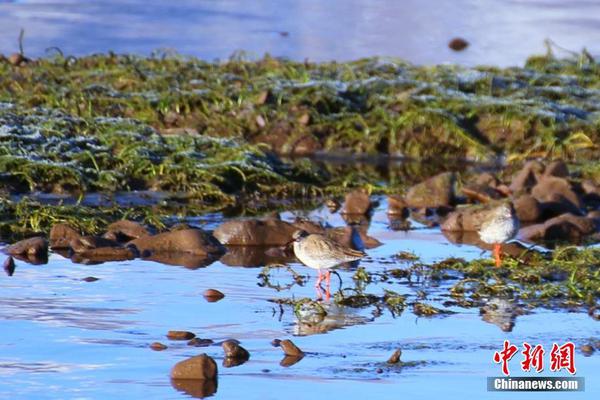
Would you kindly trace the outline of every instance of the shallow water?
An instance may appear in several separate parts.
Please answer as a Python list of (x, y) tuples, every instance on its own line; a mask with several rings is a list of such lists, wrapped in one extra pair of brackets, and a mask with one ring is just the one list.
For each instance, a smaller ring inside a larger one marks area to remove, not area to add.
[[(357, 309), (326, 304), (329, 313), (326, 319), (312, 328), (301, 325), (289, 306), (280, 307), (268, 300), (287, 297), (316, 297), (312, 282), (279, 292), (271, 288), (258, 286), (260, 268), (230, 267), (218, 261), (205, 268), (192, 269), (139, 260), (91, 265), (75, 264), (53, 253), (47, 265), (32, 266), (19, 261), (14, 276), (0, 277), (0, 317), (2, 329), (0, 346), (0, 398), (66, 398), (91, 399), (102, 398), (185, 399), (194, 388), (175, 388), (169, 380), (170, 367), (184, 358), (205, 352), (217, 359), (219, 370), (218, 398), (273, 399), (315, 398), (328, 395), (337, 398), (395, 398), (409, 395), (413, 398), (463, 398), (468, 392), (480, 398), (519, 397), (486, 392), (486, 376), (498, 376), (501, 369), (490, 360), (505, 338), (518, 345), (525, 341), (542, 344), (549, 350), (552, 343), (571, 340), (578, 345), (600, 338), (600, 325), (585, 313), (538, 309), (516, 318), (512, 332), (503, 332), (497, 325), (483, 321), (478, 309), (448, 308), (457, 314), (430, 318), (415, 316), (408, 306), (402, 315), (394, 317), (386, 309), (378, 316), (372, 308)], [(370, 271), (402, 267), (403, 263), (392, 258), (399, 250), (411, 251), (428, 263), (454, 255), (469, 259), (481, 256), (481, 250), (472, 246), (450, 244), (438, 230), (428, 228), (413, 221), (414, 230), (403, 232), (391, 231), (382, 201), (371, 222), (369, 233), (385, 244), (368, 252), (369, 257), (360, 264)], [(216, 342), (229, 338), (239, 339), (251, 354), (251, 360), (233, 369), (221, 367), (223, 351), (218, 344), (202, 348), (188, 347), (186, 343), (166, 340), (165, 333), (173, 329), (188, 330)], [(443, 308), (442, 290), (428, 283), (410, 285), (392, 280), (388, 283), (369, 284), (367, 292), (379, 294), (386, 288), (408, 295), (411, 300), (420, 289), (426, 293), (424, 302)], [(560, 396), (571, 398), (598, 398), (600, 387), (596, 378), (600, 369), (599, 352), (585, 358), (579, 351), (576, 355), (577, 376), (586, 377), (586, 392)], [(307, 353), (306, 357), (290, 367), (281, 367), (282, 351), (269, 345), (273, 338), (290, 338)], [(340, 216), (323, 208), (307, 214), (312, 218), (336, 226), (344, 225)], [(397, 346), (403, 349), (404, 368), (388, 367), (384, 363)], [(206, 303), (201, 294), (206, 288), (217, 288), (227, 295), (217, 303)], [(214, 214), (192, 221), (210, 230), (220, 221)], [(273, 283), (287, 284), (292, 280), (283, 269), (272, 272)], [(339, 270), (344, 286), (353, 286), (353, 270)], [(147, 346), (157, 340), (170, 346), (163, 352), (154, 352)], [(298, 273), (315, 275), (295, 262), (290, 264)], [(281, 215), (285, 220), (308, 213), (300, 211)], [(527, 398), (548, 398), (544, 394), (527, 393)], [(80, 280), (89, 276), (100, 278), (93, 283)], [(516, 358), (510, 364), (514, 373), (519, 369)], [(333, 277), (333, 289), (339, 282)]]
[[(275, 0), (252, 2), (240, 0), (200, 1), (185, 0), (176, 2), (129, 0), (80, 1), (74, 0), (0, 0), (0, 54), (17, 51), (17, 37), (21, 28), (26, 29), (25, 50), (31, 56), (42, 56), (47, 48), (57, 46), (67, 54), (78, 55), (109, 51), (147, 54), (159, 48), (175, 49), (182, 54), (195, 55), (208, 60), (228, 58), (235, 51), (242, 50), (254, 56), (261, 56), (265, 53), (300, 60), (326, 61), (333, 60), (342, 61), (379, 55), (403, 58), (418, 64), (457, 63), (468, 65), (483, 64), (500, 66), (519, 65), (531, 54), (545, 52), (544, 39), (549, 38), (568, 50), (579, 51), (585, 46), (594, 54), (600, 53), (600, 3), (592, 1), (530, 0), (471, 0), (397, 1), (339, 0), (323, 2), (319, 0), (285, 1)], [(462, 36), (472, 44), (467, 50), (459, 53), (451, 51), (447, 46), (450, 38)]]

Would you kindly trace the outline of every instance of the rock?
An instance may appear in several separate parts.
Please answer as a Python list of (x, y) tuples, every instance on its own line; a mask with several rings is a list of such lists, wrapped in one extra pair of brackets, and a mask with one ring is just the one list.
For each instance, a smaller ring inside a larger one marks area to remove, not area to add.
[(456, 232), (457, 231), (478, 231), (491, 210), (498, 205), (494, 203), (490, 203), (485, 205), (476, 205), (458, 208), (454, 211), (448, 214), (441, 224), (442, 231)]
[(570, 183), (566, 179), (553, 176), (544, 176), (539, 179), (537, 184), (532, 188), (531, 193), (540, 203), (549, 202), (554, 202), (560, 199), (566, 200), (578, 209), (582, 209), (582, 203), (580, 198), (573, 190)]
[(210, 345), (214, 343), (214, 341), (210, 339), (203, 339), (196, 337), (188, 341), (187, 345), (189, 346), (198, 347), (205, 347)]
[(485, 203), (498, 199), (502, 198), (504, 195), (494, 188), (484, 185), (471, 184), (466, 186), (462, 187), (461, 192), (469, 199), (473, 201)]
[(189, 269), (196, 269), (205, 267), (211, 264), (219, 258), (219, 254), (203, 255), (198, 255), (189, 253), (173, 252), (160, 252), (154, 253), (146, 249), (141, 255), (143, 259), (153, 261), (164, 264), (169, 265), (182, 266)]
[(162, 351), (168, 348), (167, 346), (159, 342), (155, 342), (150, 345), (150, 347), (151, 349), (157, 351)]
[(598, 228), (596, 220), (590, 218), (578, 216), (571, 214), (564, 214), (548, 220), (542, 224), (531, 225), (521, 229), (520, 234), (523, 240), (530, 241), (537, 241), (541, 240), (554, 241), (567, 241), (577, 243), (585, 236), (596, 232)]
[(217, 379), (204, 379), (200, 380), (196, 379), (171, 379), (171, 384), (174, 389), (185, 394), (190, 397), (193, 398), (201, 399), (209, 397), (215, 394), (217, 390)]
[(81, 279), (83, 280), (81, 281), (87, 282), (89, 283), (98, 281), (100, 279), (95, 277), (89, 276)]
[(171, 379), (187, 379), (210, 380), (216, 381), (218, 372), (216, 362), (212, 358), (205, 354), (200, 354), (202, 355), (195, 356), (179, 362), (171, 369)]
[(3, 268), (4, 270), (8, 276), (12, 276), (14, 273), (16, 266), (15, 268), (15, 263), (13, 258), (14, 257), (10, 256), (6, 258), (3, 264)]
[(403, 197), (399, 195), (388, 195), (388, 209), (387, 213), (390, 215), (398, 216), (402, 218), (408, 217), (409, 213), (408, 205)]
[(455, 177), (453, 173), (447, 172), (432, 177), (410, 188), (405, 198), (408, 206), (412, 208), (433, 207), (448, 206), (454, 204), (454, 187)]
[(588, 357), (592, 355), (593, 354), (595, 350), (593, 346), (589, 344), (583, 344), (585, 345), (581, 345), (580, 349), (584, 356)]
[(297, 229), (295, 226), (287, 222), (278, 220), (265, 220), (249, 219), (247, 220), (233, 220), (225, 222), (215, 229), (214, 235), (222, 244), (231, 245), (256, 246), (278, 246), (288, 244), (292, 239), (292, 235)]
[(130, 242), (128, 244), (136, 247), (140, 253), (147, 251), (154, 253), (166, 253), (170, 252), (187, 253), (204, 256), (214, 254), (220, 254), (224, 253), (224, 248), (209, 234), (199, 229), (184, 229), (182, 230), (167, 232), (151, 236), (147, 236), (141, 237)]
[(133, 221), (125, 220), (121, 220), (110, 224), (107, 228), (107, 232), (104, 236), (115, 240), (124, 242), (136, 239), (150, 235), (150, 233), (145, 227), (138, 223)]
[(280, 366), (285, 367), (289, 367), (296, 364), (304, 358), (304, 355), (300, 356), (293, 356), (285, 355), (283, 359), (280, 362)]
[(342, 208), (341, 213), (346, 214), (358, 214), (362, 215), (366, 214), (370, 211), (371, 207), (371, 202), (368, 194), (366, 190), (362, 189), (356, 189), (346, 194), (343, 207)]
[(448, 47), (453, 50), (456, 51), (461, 51), (465, 49), (469, 46), (469, 42), (462, 38), (458, 37), (450, 40), (449, 44), (448, 42)]
[(119, 243), (113, 240), (107, 239), (101, 237), (93, 236), (80, 236), (75, 238), (70, 241), (69, 246), (74, 252), (79, 253), (92, 249), (118, 247)]
[(522, 169), (513, 176), (511, 183), (509, 187), (510, 191), (514, 194), (518, 194), (524, 192), (528, 192), (537, 182), (539, 177), (544, 169), (544, 165), (537, 161), (529, 161), (524, 165)]
[(565, 162), (561, 160), (557, 160), (552, 162), (545, 167), (544, 176), (550, 176), (566, 178), (570, 175), (568, 168)]
[(397, 349), (390, 357), (387, 361), (388, 364), (396, 364), (400, 362), (401, 355), (402, 353), (401, 349)]
[(166, 335), (168, 339), (173, 340), (189, 340), (193, 339), (196, 335), (193, 333), (188, 331), (170, 330)]
[(600, 208), (600, 187), (593, 182), (586, 180), (581, 183), (581, 187), (584, 193), (583, 197), (583, 201), (588, 205), (594, 208)]
[(11, 255), (25, 255), (37, 257), (47, 257), (48, 249), (48, 242), (42, 237), (33, 237), (28, 239), (22, 240), (6, 248), (5, 252)]
[(234, 340), (227, 340), (222, 343), (222, 347), (225, 353), (225, 358), (231, 358), (241, 360), (249, 360), (250, 354), (246, 349), (241, 346)]
[(300, 349), (290, 340), (285, 339), (287, 340), (281, 340), (279, 344), (283, 351), (285, 355), (295, 357), (300, 357), (304, 356), (304, 352)]
[(215, 302), (220, 300), (224, 298), (225, 296), (223, 293), (215, 289), (207, 289), (203, 294), (204, 298), (209, 302)]
[(571, 213), (577, 215), (583, 215), (582, 210), (570, 201), (558, 194), (553, 194), (548, 196), (546, 201), (540, 203), (542, 211), (542, 220), (550, 218), (567, 213)]
[(375, 238), (367, 235), (365, 231), (357, 228), (356, 226), (346, 226), (344, 227), (339, 227), (327, 229), (326, 236), (347, 247), (357, 250), (361, 250), (373, 248), (380, 246), (382, 243)]
[(133, 250), (129, 248), (115, 247), (99, 247), (101, 248), (84, 249), (78, 252), (74, 255), (73, 259), (86, 259), (92, 261), (98, 262), (121, 261), (131, 260), (135, 258), (136, 254)]
[(314, 233), (318, 233), (321, 234), (325, 232), (325, 228), (321, 225), (315, 222), (304, 219), (295, 219), (297, 220), (293, 222), (293, 226), (297, 228), (296, 229), (300, 230), (304, 230), (310, 234)]
[(60, 223), (52, 226), (49, 236), (50, 247), (54, 249), (64, 249), (70, 247), (70, 242), (81, 237), (80, 233), (75, 229), (69, 225), (64, 223)]
[(474, 183), (475, 185), (484, 186), (495, 188), (500, 184), (500, 182), (496, 176), (490, 173), (486, 172), (480, 174), (475, 178)]
[(271, 345), (274, 347), (280, 347), (281, 343), (281, 340), (276, 338), (271, 341)]
[(535, 197), (528, 194), (523, 194), (514, 201), (514, 207), (516, 211), (516, 214), (520, 221), (525, 222), (534, 222), (539, 220), (542, 215), (542, 207)]

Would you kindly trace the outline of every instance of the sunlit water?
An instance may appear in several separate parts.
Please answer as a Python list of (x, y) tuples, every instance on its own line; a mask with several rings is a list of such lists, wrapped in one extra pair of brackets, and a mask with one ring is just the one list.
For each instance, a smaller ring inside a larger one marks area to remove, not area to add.
[[(48, 265), (32, 266), (19, 261), (14, 276), (0, 278), (0, 398), (71, 399), (175, 399), (189, 396), (170, 385), (169, 370), (179, 360), (204, 352), (214, 357), (220, 365), (217, 398), (271, 399), (340, 398), (425, 398), (464, 399), (468, 393), (481, 398), (513, 398), (514, 394), (486, 393), (486, 377), (500, 375), (499, 366), (492, 363), (492, 355), (506, 338), (519, 345), (524, 341), (550, 347), (553, 342), (563, 343), (570, 339), (579, 345), (600, 338), (600, 325), (584, 312), (539, 310), (517, 317), (513, 332), (504, 332), (496, 325), (483, 321), (477, 309), (450, 308), (457, 314), (434, 318), (416, 317), (409, 308), (400, 316), (394, 317), (386, 309), (381, 316), (373, 316), (373, 308), (357, 309), (332, 306), (321, 333), (299, 332), (298, 321), (290, 307), (284, 306), (283, 313), (268, 299), (288, 297), (316, 297), (312, 282), (283, 291), (258, 286), (260, 268), (232, 267), (216, 262), (205, 268), (189, 269), (140, 260), (92, 265), (75, 264), (57, 255), (51, 255)], [(469, 259), (482, 256), (477, 247), (451, 245), (439, 232), (413, 222), (414, 230), (407, 232), (391, 231), (383, 203), (374, 215), (369, 232), (385, 244), (368, 252), (370, 256), (360, 264), (372, 272), (407, 265), (391, 257), (400, 250), (408, 250), (430, 263), (453, 255)], [(234, 368), (220, 367), (224, 353), (218, 344), (203, 348), (188, 347), (186, 343), (166, 340), (165, 333), (173, 329), (188, 330), (216, 342), (229, 338), (238, 339), (252, 354), (249, 362)], [(578, 352), (576, 356), (577, 376), (586, 377), (586, 392), (550, 398), (598, 398), (600, 362), (598, 352), (587, 358)], [(392, 283), (367, 286), (367, 292), (378, 294), (385, 288), (414, 297), (417, 289), (427, 292), (425, 302), (441, 307), (443, 291), (428, 285)], [(273, 338), (291, 338), (308, 355), (292, 367), (281, 367), (282, 351), (269, 345)], [(309, 214), (310, 218), (338, 226), (345, 224), (339, 215), (320, 209)], [(402, 361), (418, 365), (400, 369), (387, 367), (384, 362), (398, 346), (403, 350)], [(207, 303), (201, 295), (208, 288), (217, 288), (227, 295), (221, 302)], [(273, 273), (273, 279), (283, 284), (291, 282), (288, 272), (281, 270)], [(219, 222), (212, 216), (193, 220), (211, 229)], [(339, 270), (345, 286), (353, 286), (352, 271)], [(157, 340), (170, 346), (163, 352), (152, 351), (148, 346)], [(292, 268), (303, 274), (315, 274), (296, 263), (291, 263)], [(548, 398), (547, 394), (527, 393), (526, 398)], [(305, 212), (287, 212), (282, 217), (290, 219)], [(90, 276), (100, 278), (95, 282), (85, 282), (81, 279)], [(514, 359), (510, 367), (517, 373), (519, 360)]]
[[(256, 1), (232, 0), (185, 0), (173, 2), (153, 0), (104, 0), (100, 1), (52, 0), (0, 0), (0, 53), (9, 53), (17, 50), (17, 37), (21, 28), (26, 29), (25, 52), (33, 56), (44, 55), (46, 49), (55, 46), (67, 54), (78, 55), (109, 51), (147, 54), (159, 48), (170, 48), (184, 54), (195, 55), (209, 60), (227, 58), (235, 51), (242, 50), (259, 57), (265, 53), (300, 60), (309, 59), (314, 61), (347, 60), (375, 56), (401, 57), (419, 65), (448, 62), (466, 64), (521, 65), (528, 55), (545, 52), (544, 41), (548, 37), (564, 48), (576, 51), (586, 47), (594, 54), (600, 53), (600, 2), (584, 0), (429, 0), (378, 1), (362, 0), (278, 0)], [(458, 36), (467, 39), (471, 45), (466, 51), (458, 53), (447, 48), (448, 40)]]

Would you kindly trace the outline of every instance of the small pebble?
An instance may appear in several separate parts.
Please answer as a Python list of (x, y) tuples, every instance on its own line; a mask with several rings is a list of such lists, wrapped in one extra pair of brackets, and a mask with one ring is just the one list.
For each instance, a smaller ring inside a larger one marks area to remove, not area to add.
[(190, 346), (199, 347), (204, 347), (208, 346), (213, 343), (214, 343), (213, 340), (209, 339), (203, 339), (196, 337), (192, 339), (186, 343)]
[(220, 300), (226, 296), (221, 292), (215, 289), (207, 289), (203, 294), (204, 298), (209, 302), (215, 302)]
[(279, 347), (281, 343), (281, 340), (279, 339), (274, 339), (271, 341), (271, 345), (274, 347)]
[(194, 338), (195, 338), (195, 334), (191, 332), (187, 331), (184, 331), (172, 330), (167, 333), (167, 338), (173, 340), (190, 340)]
[(587, 357), (591, 356), (594, 352), (595, 351), (593, 346), (589, 344), (585, 344), (580, 347), (582, 354)]
[(469, 46), (469, 42), (462, 38), (454, 38), (448, 43), (448, 47), (455, 51), (461, 51), (468, 47)]
[(167, 346), (159, 342), (155, 342), (150, 345), (151, 350), (160, 351), (167, 349)]
[(82, 281), (89, 282), (94, 282), (99, 280), (99, 278), (94, 277), (90, 276), (88, 277), (86, 277), (82, 279)]
[(383, 369), (381, 368), (377, 368), (376, 371), (377, 374), (379, 374), (383, 373)]
[(387, 363), (392, 364), (397, 364), (399, 361), (400, 363), (400, 358), (402, 353), (401, 349), (397, 349), (388, 360)]

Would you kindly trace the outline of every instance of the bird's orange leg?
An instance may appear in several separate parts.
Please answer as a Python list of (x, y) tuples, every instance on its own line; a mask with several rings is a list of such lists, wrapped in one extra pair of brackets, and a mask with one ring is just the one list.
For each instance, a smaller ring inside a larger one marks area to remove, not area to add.
[(331, 272), (329, 271), (327, 271), (326, 276), (326, 285), (328, 289), (330, 286)]
[(495, 261), (496, 267), (500, 267), (501, 265), (501, 244), (497, 243), (498, 244), (494, 244), (494, 248), (493, 250)]
[(320, 285), (323, 279), (323, 277), (320, 269), (319, 268), (318, 274), (318, 278), (316, 282), (315, 287), (320, 287)]

